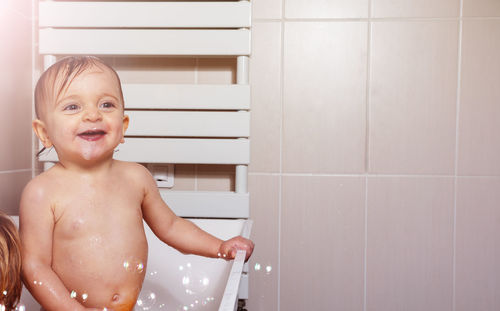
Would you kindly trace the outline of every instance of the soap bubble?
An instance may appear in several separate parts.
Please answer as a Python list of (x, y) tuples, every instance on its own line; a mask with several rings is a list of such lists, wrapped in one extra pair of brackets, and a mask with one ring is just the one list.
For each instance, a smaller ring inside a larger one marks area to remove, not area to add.
[(272, 270), (272, 266), (268, 265), (270, 266), (266, 266), (266, 274), (269, 275)]
[(144, 263), (139, 259), (133, 258), (129, 258), (124, 261), (123, 264), (124, 269), (128, 272), (135, 273), (142, 273), (144, 270)]
[(193, 269), (191, 264), (187, 262), (186, 266), (178, 270), (183, 271), (182, 280), (181, 282), (185, 289), (185, 292), (190, 295), (195, 295), (204, 292), (208, 287), (210, 283), (210, 280), (206, 274), (202, 271), (196, 271), (196, 269)]
[(22, 303), (20, 303), (16, 306), (15, 311), (25, 311), (26, 309), (25, 305)]
[(200, 273), (187, 273), (182, 279), (182, 284), (185, 288), (186, 293), (192, 295), (198, 294), (201, 293), (206, 290), (210, 282), (209, 278)]
[(146, 290), (147, 291), (142, 291), (137, 300), (136, 305), (139, 309), (144, 311), (151, 310), (155, 304), (156, 302), (156, 295), (154, 292)]

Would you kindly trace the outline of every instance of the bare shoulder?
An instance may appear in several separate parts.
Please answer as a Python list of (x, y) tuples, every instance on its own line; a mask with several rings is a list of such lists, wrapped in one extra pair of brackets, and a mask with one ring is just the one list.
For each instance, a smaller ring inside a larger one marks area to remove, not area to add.
[(57, 171), (51, 170), (44, 172), (30, 180), (24, 188), (22, 195), (21, 200), (28, 199), (33, 199), (37, 201), (42, 202), (47, 199), (51, 196), (51, 191), (54, 187), (54, 175), (57, 175)]
[(152, 187), (156, 187), (156, 184), (150, 172), (147, 168), (140, 164), (132, 162), (128, 162), (115, 160), (115, 167), (119, 170), (120, 174), (124, 180), (127, 180), (135, 184), (145, 190)]
[(142, 165), (134, 162), (130, 162), (115, 160), (115, 165), (117, 169), (128, 177), (141, 178), (151, 178), (151, 175), (148, 169)]
[(35, 177), (30, 181), (27, 184), (22, 192), (20, 206), (20, 216), (22, 219), (33, 218), (37, 218), (41, 215), (49, 212), (53, 206), (54, 201), (57, 197), (57, 189), (62, 188), (57, 183), (61, 181), (58, 177), (61, 171), (56, 168), (51, 168), (51, 169)]

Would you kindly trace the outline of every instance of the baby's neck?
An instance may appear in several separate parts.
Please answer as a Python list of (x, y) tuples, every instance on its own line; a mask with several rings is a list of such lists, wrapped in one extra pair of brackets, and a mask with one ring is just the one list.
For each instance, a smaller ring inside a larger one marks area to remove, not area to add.
[(57, 163), (61, 168), (67, 171), (76, 173), (81, 174), (98, 175), (103, 174), (107, 174), (112, 168), (116, 160), (110, 158), (102, 161), (80, 161), (82, 162), (66, 161), (63, 160)]

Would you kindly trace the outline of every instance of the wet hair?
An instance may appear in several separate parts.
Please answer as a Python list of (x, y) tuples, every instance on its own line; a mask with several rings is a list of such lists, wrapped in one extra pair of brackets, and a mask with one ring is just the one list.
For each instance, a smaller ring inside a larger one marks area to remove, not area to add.
[[(38, 119), (42, 119), (42, 106), (44, 102), (50, 100), (55, 102), (62, 92), (67, 89), (74, 79), (89, 68), (96, 67), (109, 69), (113, 73), (116, 78), (118, 83), (121, 101), (124, 102), (120, 79), (116, 71), (100, 59), (93, 56), (68, 56), (61, 59), (49, 67), (40, 77), (36, 85), (34, 97), (35, 105), (35, 112)], [(36, 154), (37, 158), (45, 149), (45, 147)]]
[(21, 246), (18, 232), (16, 227), (10, 218), (4, 213), (0, 211), (0, 285), (0, 306), (9, 311), (14, 310), (20, 299), (22, 287), (21, 274)]

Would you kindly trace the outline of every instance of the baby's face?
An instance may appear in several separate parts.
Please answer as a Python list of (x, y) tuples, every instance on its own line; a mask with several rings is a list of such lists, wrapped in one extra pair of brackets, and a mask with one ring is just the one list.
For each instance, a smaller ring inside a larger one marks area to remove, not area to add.
[(69, 85), (55, 100), (44, 103), (43, 119), (50, 142), (54, 145), (60, 160), (71, 161), (81, 161), (98, 160), (113, 156), (114, 150), (119, 143), (123, 141), (123, 136), (128, 125), (128, 117), (124, 115), (124, 109), (120, 94), (119, 83), (115, 76), (109, 69), (93, 66), (76, 76)]

